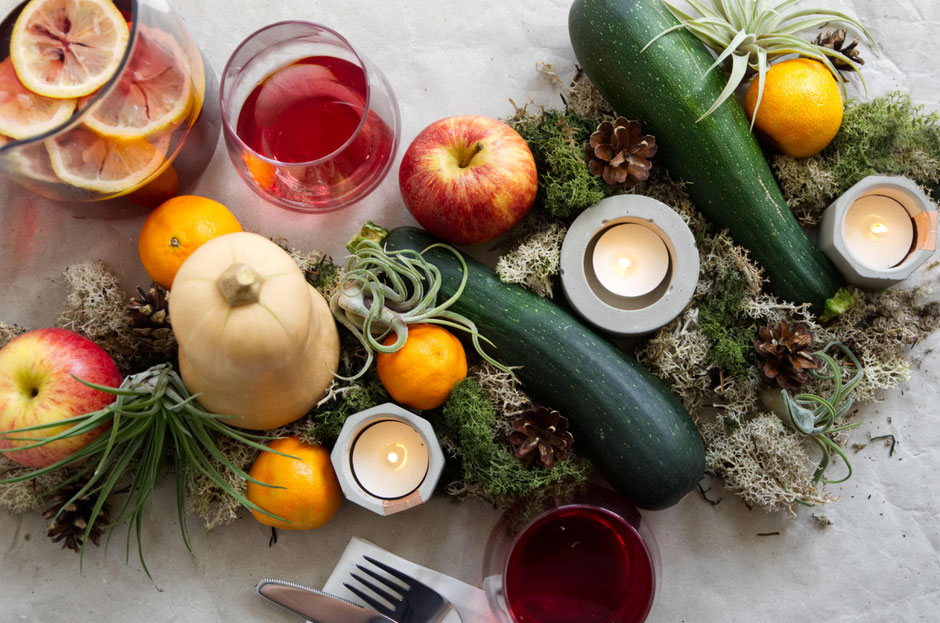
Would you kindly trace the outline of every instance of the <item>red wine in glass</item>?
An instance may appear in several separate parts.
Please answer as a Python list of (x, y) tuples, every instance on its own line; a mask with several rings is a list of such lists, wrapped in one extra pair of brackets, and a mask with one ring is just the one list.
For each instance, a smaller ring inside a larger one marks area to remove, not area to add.
[(509, 556), (504, 577), (505, 598), (513, 620), (519, 623), (635, 623), (644, 620), (651, 607), (654, 591), (654, 571), (649, 552), (637, 532), (621, 517), (598, 507), (576, 505), (561, 507), (544, 515), (527, 528), (518, 538)]
[(237, 119), (236, 132), (245, 144), (255, 152), (285, 165), (296, 164), (304, 166), (284, 167), (287, 173), (272, 181), (271, 191), (289, 197), (307, 192), (315, 194), (320, 191), (328, 195), (361, 179), (368, 179), (390, 159), (393, 145), (393, 132), (369, 106), (366, 76), (361, 67), (346, 60), (330, 56), (311, 56), (299, 60), (275, 71), (255, 86), (243, 105)]

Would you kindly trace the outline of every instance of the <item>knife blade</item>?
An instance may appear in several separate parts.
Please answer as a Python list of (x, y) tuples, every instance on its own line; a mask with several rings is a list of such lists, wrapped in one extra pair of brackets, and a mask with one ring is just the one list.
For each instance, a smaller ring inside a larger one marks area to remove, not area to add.
[(272, 579), (262, 579), (257, 586), (258, 595), (299, 616), (304, 617), (314, 623), (396, 623), (392, 620), (371, 609), (363, 607), (336, 596), (291, 582)]

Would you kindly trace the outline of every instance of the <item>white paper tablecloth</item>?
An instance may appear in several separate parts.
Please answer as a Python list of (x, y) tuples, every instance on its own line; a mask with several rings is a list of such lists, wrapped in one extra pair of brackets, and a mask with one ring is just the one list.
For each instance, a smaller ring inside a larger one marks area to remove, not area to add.
[[(940, 621), (940, 533), (938, 485), (940, 434), (937, 418), (940, 336), (935, 335), (914, 349), (915, 371), (911, 387), (888, 394), (884, 403), (863, 408), (853, 439), (892, 432), (900, 440), (893, 458), (877, 443), (855, 455), (855, 476), (833, 489), (843, 499), (822, 510), (834, 524), (819, 530), (804, 508), (797, 519), (748, 510), (732, 495), (713, 508), (693, 494), (669, 510), (646, 514), (658, 540), (663, 558), (663, 583), (650, 622), (722, 623), (762, 621)], [(144, 536), (147, 560), (156, 582), (151, 583), (133, 558), (125, 565), (123, 532), (116, 535), (107, 551), (90, 548), (80, 574), (78, 557), (45, 541), (45, 523), (37, 514), (13, 517), (0, 510), (0, 621), (117, 623), (126, 621), (179, 622), (296, 621), (254, 595), (255, 582), (266, 575), (321, 586), (352, 536), (361, 536), (401, 556), (473, 584), (479, 583), (483, 548), (496, 514), (482, 503), (439, 500), (387, 519), (348, 503), (330, 524), (316, 532), (281, 533), (278, 544), (268, 548), (268, 529), (248, 518), (204, 536), (194, 520), (193, 557), (188, 555), (180, 539), (172, 488), (166, 485), (151, 505)], [(319, 21), (335, 28), (382, 68), (399, 98), (403, 119), (402, 148), (430, 121), (456, 114), (510, 115), (513, 110), (508, 98), (551, 107), (561, 103), (549, 79), (535, 71), (536, 62), (551, 62), (564, 78), (571, 76), (574, 60), (566, 32), (568, 0), (450, 0), (443, 2), (407, 0), (170, 0), (218, 73), (236, 45), (259, 26), (289, 18)], [(107, 221), (78, 218), (54, 204), (0, 180), (0, 319), (32, 327), (51, 326), (63, 299), (62, 269), (72, 261), (104, 259), (128, 289), (148, 281), (137, 260), (136, 239), (143, 217)], [(940, 3), (935, 0), (807, 0), (807, 4), (845, 9), (864, 20), (884, 47), (881, 59), (865, 49), (865, 74), (873, 94), (903, 87), (919, 102), (936, 107), (940, 96), (940, 73), (936, 60), (940, 28)], [(288, 235), (297, 247), (321, 247), (341, 258), (343, 245), (366, 218), (391, 226), (412, 222), (397, 193), (397, 168), (375, 194), (349, 210), (322, 216), (289, 213), (262, 202), (238, 179), (221, 145), (194, 192), (220, 200), (235, 212), (247, 229)], [(912, 282), (937, 281), (940, 269), (918, 272)], [(17, 2), (1, 0), (4, 15)]]

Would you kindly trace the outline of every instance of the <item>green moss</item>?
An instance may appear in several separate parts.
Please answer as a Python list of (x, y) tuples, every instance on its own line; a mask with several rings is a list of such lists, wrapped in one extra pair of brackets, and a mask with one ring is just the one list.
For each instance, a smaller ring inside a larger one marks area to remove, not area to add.
[(544, 209), (555, 217), (574, 218), (584, 210), (613, 193), (614, 189), (608, 186), (600, 179), (591, 175), (585, 161), (583, 151), (590, 135), (597, 126), (594, 120), (571, 113), (554, 110), (542, 111), (538, 114), (531, 114), (521, 108), (508, 122), (526, 141), (534, 156), (539, 174), (539, 188), (535, 206)]
[(708, 362), (733, 377), (743, 376), (748, 373), (754, 338), (751, 320), (742, 315), (743, 304), (748, 293), (748, 284), (744, 275), (736, 271), (727, 271), (716, 282), (711, 293), (699, 310), (699, 325), (701, 332), (713, 341), (707, 356)]
[(368, 373), (353, 384), (335, 391), (332, 398), (314, 410), (306, 420), (303, 435), (306, 439), (330, 446), (334, 443), (348, 417), (358, 412), (388, 401), (389, 397), (373, 368)]
[(476, 484), (486, 498), (497, 504), (508, 504), (548, 486), (572, 481), (583, 482), (590, 473), (590, 464), (582, 459), (573, 457), (557, 462), (551, 471), (536, 467), (528, 468), (512, 454), (511, 449), (494, 438), (498, 416), (497, 412), (476, 380), (469, 378), (458, 383), (444, 407), (439, 435), (446, 436), (456, 443), (458, 455), (462, 463), (464, 478)]
[(862, 103), (848, 102), (841, 129), (828, 147), (818, 155), (803, 160), (780, 155), (774, 158), (773, 165), (782, 189), (795, 213), (804, 224), (812, 225), (818, 222), (822, 212), (837, 196), (868, 175), (878, 174), (907, 176), (937, 195), (940, 190), (940, 117), (913, 104), (907, 94), (897, 92)]

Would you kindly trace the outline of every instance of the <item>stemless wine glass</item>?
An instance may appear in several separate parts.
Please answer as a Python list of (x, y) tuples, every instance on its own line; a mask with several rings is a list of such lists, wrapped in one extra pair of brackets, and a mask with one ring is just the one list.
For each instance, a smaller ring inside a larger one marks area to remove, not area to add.
[(484, 554), (483, 585), (492, 612), (500, 623), (642, 623), (652, 607), (660, 574), (659, 552), (652, 534), (636, 509), (612, 491), (591, 485), (575, 491), (537, 501), (523, 500), (506, 511), (493, 529)]
[[(205, 168), (215, 150), (220, 130), (215, 77), (179, 18), (163, 0), (113, 0), (129, 26), (129, 43), (115, 74), (99, 90), (78, 100), (75, 113), (61, 125), (37, 136), (14, 140), (2, 136), (0, 148), (0, 173), (39, 195), (62, 201), (96, 201), (129, 195), (138, 203), (151, 207), (194, 183)], [(15, 21), (27, 3), (23, 2), (0, 23), (0, 39), (6, 46), (1, 53), (6, 53)]]
[(232, 161), (242, 178), (261, 196), (284, 207), (307, 212), (325, 212), (345, 207), (371, 193), (386, 176), (398, 145), (400, 130), (399, 106), (384, 75), (353, 48), (346, 39), (328, 27), (308, 22), (289, 21), (266, 26), (248, 37), (232, 54), (221, 77), (220, 98), (225, 141)]

